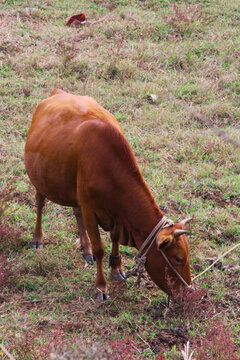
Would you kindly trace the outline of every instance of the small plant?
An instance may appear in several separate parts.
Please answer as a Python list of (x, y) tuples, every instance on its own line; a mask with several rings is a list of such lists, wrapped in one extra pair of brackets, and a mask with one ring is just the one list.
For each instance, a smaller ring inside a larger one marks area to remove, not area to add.
[(189, 289), (191, 290), (184, 290), (178, 294), (175, 294), (173, 297), (174, 309), (181, 315), (185, 317), (192, 318), (197, 317), (199, 318), (207, 315), (211, 312), (213, 312), (213, 305), (208, 296), (207, 290), (202, 288), (196, 288), (195, 290)]
[[(123, 360), (121, 359), (129, 360), (136, 359), (136, 345), (134, 341), (130, 339), (125, 339), (118, 341), (114, 341), (110, 344), (112, 355), (111, 359), (114, 360)], [(142, 358), (143, 357), (139, 357), (138, 360), (141, 360)]]
[(28, 274), (27, 273), (37, 276), (41, 276), (46, 277), (50, 275), (51, 276), (60, 276), (61, 272), (58, 264), (58, 260), (57, 258), (52, 256), (48, 253), (43, 250), (43, 251), (38, 253), (38, 252), (35, 253), (33, 252), (26, 255), (25, 260), (21, 268), (22, 273)]
[(165, 358), (160, 352), (155, 360), (165, 360)]
[(199, 335), (195, 338), (194, 343), (196, 350), (197, 360), (208, 360), (212, 359), (223, 360), (239, 360), (239, 356), (237, 354), (237, 349), (230, 336), (231, 332), (229, 328), (226, 326), (222, 320), (217, 320), (211, 319), (205, 326), (205, 335), (203, 331), (203, 333)]
[(199, 14), (200, 10), (200, 6), (198, 5), (197, 5), (193, 7), (189, 6), (185, 6), (185, 8), (181, 9), (175, 4), (174, 3), (173, 8), (175, 12), (175, 16), (172, 19), (173, 22), (183, 22), (188, 25), (194, 22)]
[[(180, 292), (176, 293), (173, 288), (174, 282), (168, 277), (168, 282), (172, 288), (173, 298), (169, 313), (169, 317), (181, 316), (181, 318), (193, 320), (194, 319), (200, 320), (204, 319), (201, 335), (196, 336), (192, 341), (195, 348), (197, 360), (209, 360), (213, 359), (224, 360), (238, 360), (239, 358), (236, 353), (236, 347), (231, 339), (231, 333), (229, 328), (225, 326), (224, 321), (213, 318), (213, 314), (215, 313), (215, 308), (213, 303), (210, 298), (206, 289), (199, 288), (195, 290), (187, 289), (180, 290)], [(184, 359), (188, 360), (192, 359), (192, 352), (190, 355), (189, 347), (189, 343), (182, 352)]]
[(191, 32), (197, 29), (198, 31), (200, 30), (199, 25), (198, 27), (202, 14), (200, 5), (191, 6), (189, 5), (183, 5), (180, 7), (175, 4), (173, 6), (174, 14), (170, 16), (167, 20), (167, 24), (172, 26), (174, 30), (171, 34), (175, 37), (183, 36), (190, 33)]
[(125, 41), (125, 36), (123, 35), (117, 45), (115, 49), (113, 48), (110, 49), (112, 54), (110, 63), (107, 69), (107, 74), (110, 79), (113, 79), (118, 75), (119, 71), (117, 64), (120, 57), (121, 48), (123, 47), (124, 39)]
[(169, 316), (180, 316), (183, 318), (193, 319), (194, 318), (198, 318), (198, 319), (210, 316), (214, 311), (214, 306), (209, 297), (207, 289), (199, 288), (191, 289), (193, 288), (187, 289), (181, 288), (178, 293), (174, 288), (174, 283), (168, 275), (166, 275), (167, 281), (171, 289), (172, 293), (172, 302), (170, 308)]
[(184, 360), (195, 360), (191, 358), (193, 357), (192, 356), (194, 351), (193, 350), (190, 354), (190, 349), (189, 342), (186, 342), (188, 343), (184, 345), (184, 350), (181, 351), (182, 355)]
[[(9, 345), (4, 346), (9, 353), (15, 358), (19, 360), (48, 360), (51, 352), (52, 346), (56, 346), (57, 347), (63, 344), (62, 329), (57, 329), (49, 338), (45, 338), (40, 341), (36, 337), (35, 333), (26, 333), (19, 337), (14, 336), (8, 341)], [(6, 360), (9, 358), (6, 356), (4, 356), (0, 359)]]

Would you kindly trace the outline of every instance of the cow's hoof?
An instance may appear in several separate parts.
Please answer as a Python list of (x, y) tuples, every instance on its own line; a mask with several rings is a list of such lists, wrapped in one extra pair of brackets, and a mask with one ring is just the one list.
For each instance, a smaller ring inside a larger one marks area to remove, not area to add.
[(92, 264), (90, 265), (94, 265), (95, 261), (93, 255), (89, 254), (85, 254), (87, 255), (83, 255), (83, 256), (87, 263)]
[(97, 297), (97, 301), (98, 300), (102, 301), (110, 299), (110, 296), (105, 292), (98, 289)]
[(117, 272), (112, 272), (111, 274), (111, 278), (114, 280), (119, 281), (123, 282), (121, 281), (126, 281), (126, 275), (124, 271), (120, 270)]
[(32, 243), (31, 245), (31, 249), (41, 249), (39, 250), (43, 249), (43, 245), (42, 244), (38, 244)]

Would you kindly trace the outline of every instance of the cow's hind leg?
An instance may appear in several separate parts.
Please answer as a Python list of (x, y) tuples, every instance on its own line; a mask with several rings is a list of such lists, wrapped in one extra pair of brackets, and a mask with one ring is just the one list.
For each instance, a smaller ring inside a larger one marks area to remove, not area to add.
[(93, 254), (96, 261), (97, 269), (96, 281), (97, 295), (97, 299), (102, 300), (106, 300), (110, 297), (107, 292), (107, 284), (105, 276), (103, 270), (103, 265), (102, 261), (104, 254), (104, 245), (99, 233), (98, 225), (95, 216), (89, 208), (89, 210), (82, 207), (84, 222), (91, 242)]
[(36, 192), (36, 197), (37, 213), (37, 217), (35, 226), (33, 234), (33, 239), (31, 244), (31, 248), (36, 248), (41, 249), (43, 248), (42, 237), (42, 211), (44, 206), (45, 200), (45, 196), (44, 196), (37, 191)]
[(91, 264), (94, 264), (94, 257), (93, 257), (91, 245), (88, 234), (86, 230), (82, 215), (82, 213), (80, 207), (73, 207), (73, 211), (76, 218), (79, 232), (81, 247), (83, 251), (83, 256), (86, 261)]
[(111, 268), (111, 278), (118, 281), (124, 281), (126, 280), (126, 276), (124, 272), (121, 267), (121, 256), (119, 250), (119, 243), (118, 239), (114, 239), (113, 235), (112, 237), (112, 252), (109, 259), (109, 265)]

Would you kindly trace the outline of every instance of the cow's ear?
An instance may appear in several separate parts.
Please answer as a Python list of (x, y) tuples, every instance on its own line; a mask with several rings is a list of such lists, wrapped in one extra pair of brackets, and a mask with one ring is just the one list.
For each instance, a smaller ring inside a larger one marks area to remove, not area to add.
[(164, 248), (168, 247), (174, 244), (175, 243), (175, 239), (173, 235), (160, 235), (160, 233), (157, 237), (156, 242), (157, 248), (158, 250)]

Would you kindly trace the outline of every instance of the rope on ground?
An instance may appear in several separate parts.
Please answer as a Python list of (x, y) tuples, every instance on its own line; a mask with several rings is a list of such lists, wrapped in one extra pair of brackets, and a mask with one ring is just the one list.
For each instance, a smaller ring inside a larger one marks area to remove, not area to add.
[(228, 142), (235, 146), (236, 147), (240, 147), (240, 143), (237, 141), (229, 137), (225, 132), (215, 125), (208, 119), (202, 114), (198, 112), (196, 112), (191, 109), (191, 113), (199, 120), (204, 123), (209, 127), (212, 128), (214, 132), (226, 142)]
[(194, 108), (194, 106), (189, 105), (184, 102), (180, 100), (176, 99), (176, 97), (171, 97), (170, 100), (178, 104), (182, 107), (183, 107), (189, 112), (197, 119), (206, 125), (210, 128), (220, 137), (226, 142), (230, 143), (234, 146), (236, 147), (240, 147), (240, 142), (236, 140), (231, 138), (222, 130), (217, 126), (210, 120), (204, 115), (202, 114)]
[(215, 265), (215, 264), (229, 253), (240, 245), (240, 243), (236, 244), (234, 245), (236, 246), (234, 246), (222, 255), (207, 268), (202, 272), (194, 277), (192, 280), (192, 281), (196, 281), (195, 280), (206, 272)]

